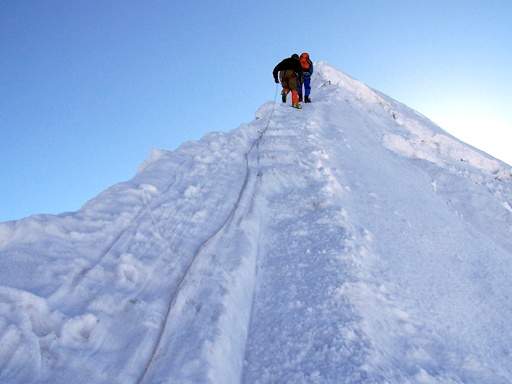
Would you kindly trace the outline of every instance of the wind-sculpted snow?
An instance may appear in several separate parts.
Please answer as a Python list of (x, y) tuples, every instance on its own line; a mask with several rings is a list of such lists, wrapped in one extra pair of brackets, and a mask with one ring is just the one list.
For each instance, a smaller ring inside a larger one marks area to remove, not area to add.
[(229, 133), (213, 133), (196, 142), (185, 143), (176, 151), (154, 150), (132, 180), (113, 186), (75, 212), (56, 216), (38, 215), (15, 222), (0, 223), (0, 383), (144, 384), (155, 383), (511, 383), (512, 307), (512, 182), (509, 166), (453, 138), (423, 116), (325, 64), (317, 62), (312, 102), (299, 112), (279, 103), (265, 103), (257, 112), (255, 121)]

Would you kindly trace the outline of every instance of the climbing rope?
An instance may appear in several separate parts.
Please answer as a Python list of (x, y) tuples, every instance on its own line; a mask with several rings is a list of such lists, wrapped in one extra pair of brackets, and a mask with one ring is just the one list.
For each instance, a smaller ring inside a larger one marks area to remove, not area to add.
[(268, 129), (272, 121), (273, 115), (275, 111), (277, 103), (277, 99), (279, 88), (279, 84), (275, 84), (275, 91), (273, 104), (272, 109), (269, 115), (265, 128), (259, 132), (259, 135), (256, 141), (259, 141)]
[[(223, 224), (211, 235), (199, 245), (193, 256), (191, 261), (185, 269), (178, 282), (177, 287), (173, 292), (169, 301), (165, 317), (152, 350), (151, 355), (136, 383), (140, 384), (144, 382), (147, 374), (150, 370), (157, 352), (160, 346), (160, 343), (166, 328), (167, 321), (181, 287), (183, 284), (188, 273), (198, 256), (211, 240), (227, 225), (234, 215), (237, 207), (249, 178), (249, 174), (247, 174), (239, 194), (237, 202)], [(249, 155), (255, 145), (257, 148), (261, 139), (270, 126), (276, 106), (278, 90), (278, 86), (276, 83), (276, 87), (273, 106), (265, 127), (259, 134), (255, 141), (251, 145), (249, 149), (245, 154), (245, 158), (247, 169), (249, 169)], [(149, 213), (153, 229), (160, 238), (164, 239), (168, 246), (172, 247), (169, 239), (163, 236), (156, 222), (151, 205), (151, 201), (145, 189), (143, 189), (143, 196), (142, 201)]]

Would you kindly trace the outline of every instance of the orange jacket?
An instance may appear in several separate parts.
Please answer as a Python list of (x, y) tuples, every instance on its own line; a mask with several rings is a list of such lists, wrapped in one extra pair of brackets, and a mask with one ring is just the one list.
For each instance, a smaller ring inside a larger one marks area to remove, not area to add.
[(310, 76), (313, 72), (313, 65), (309, 57), (309, 53), (305, 52), (300, 55), (300, 61), (303, 72), (308, 72)]
[(311, 62), (309, 58), (309, 54), (305, 52), (300, 55), (300, 62), (303, 70), (307, 70), (310, 68)]

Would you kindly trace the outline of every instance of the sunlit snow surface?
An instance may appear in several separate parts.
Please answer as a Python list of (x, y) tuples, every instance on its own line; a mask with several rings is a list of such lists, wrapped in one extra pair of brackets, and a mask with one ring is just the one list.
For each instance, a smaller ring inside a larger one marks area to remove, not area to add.
[(323, 63), (317, 63), (312, 96), (314, 102), (298, 112), (287, 105), (267, 103), (258, 110), (256, 120), (229, 133), (211, 133), (198, 142), (184, 143), (177, 151), (154, 151), (133, 179), (110, 188), (76, 212), (57, 216), (42, 215), (0, 224), (0, 383), (64, 384), (229, 383), (512, 383), (512, 178), (507, 165), (453, 138), (421, 115)]

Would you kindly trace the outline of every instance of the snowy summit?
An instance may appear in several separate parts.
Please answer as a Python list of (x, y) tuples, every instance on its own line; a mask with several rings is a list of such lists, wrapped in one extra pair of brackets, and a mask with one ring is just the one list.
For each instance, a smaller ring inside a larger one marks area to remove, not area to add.
[(512, 383), (512, 180), (509, 166), (456, 139), (416, 112), (321, 62), (314, 65), (312, 102), (299, 111), (281, 103), (268, 102), (258, 110), (254, 121), (228, 133), (213, 133), (196, 142), (187, 142), (175, 151), (154, 151), (132, 180), (113, 186), (75, 212), (58, 215), (40, 215), (0, 224), (0, 383), (5, 384), (47, 384), (330, 383)]

